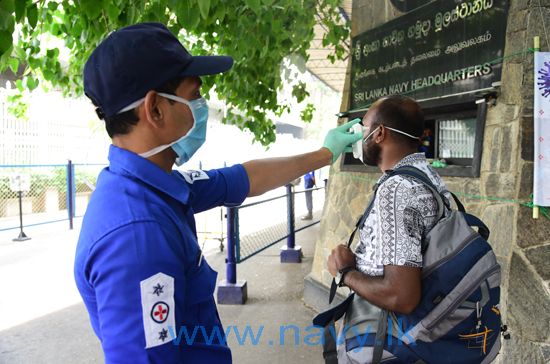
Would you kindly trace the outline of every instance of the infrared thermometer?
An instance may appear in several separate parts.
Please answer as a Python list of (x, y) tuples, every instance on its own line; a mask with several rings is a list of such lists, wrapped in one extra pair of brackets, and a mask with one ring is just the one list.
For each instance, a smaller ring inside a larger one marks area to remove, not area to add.
[[(362, 138), (356, 142), (352, 145), (353, 157), (362, 161), (363, 159), (363, 138)], [(363, 133), (365, 128), (364, 126), (358, 123), (359, 124), (354, 124), (350, 130), (350, 132), (355, 133)]]

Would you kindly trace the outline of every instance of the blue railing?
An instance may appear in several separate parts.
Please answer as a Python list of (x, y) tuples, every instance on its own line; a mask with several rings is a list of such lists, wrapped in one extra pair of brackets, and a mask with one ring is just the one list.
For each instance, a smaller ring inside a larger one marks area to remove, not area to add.
[[(320, 223), (320, 217), (313, 216), (311, 220), (302, 220), (296, 221), (295, 195), (319, 191), (318, 197), (313, 199), (319, 201), (321, 192), (324, 201), (324, 187), (316, 188), (300, 191), (294, 191), (293, 185), (286, 185), (286, 194), (239, 206), (227, 208), (227, 241), (226, 280), (218, 283), (218, 303), (226, 304), (244, 303), (246, 299), (246, 281), (238, 281), (237, 276), (237, 265), (262, 252), (277, 243), (286, 240), (286, 246), (282, 247), (280, 257), (282, 263), (301, 262), (302, 253), (300, 247), (295, 245), (295, 233)], [(267, 215), (266, 211), (276, 209), (277, 202), (282, 202), (286, 200), (285, 207), (279, 203), (278, 216), (286, 215), (286, 220), (277, 224), (270, 223), (265, 227), (258, 228), (258, 215), (260, 220)], [(243, 223), (256, 226), (245, 232), (241, 231), (241, 216), (243, 212), (254, 207), (261, 207), (261, 212), (249, 214), (251, 218), (245, 218)], [(281, 211), (282, 206), (286, 209), (286, 214)]]
[[(20, 217), (23, 222), (23, 227), (35, 226), (65, 221), (69, 221), (69, 228), (72, 229), (74, 218), (82, 216), (87, 206), (88, 199), (95, 187), (97, 176), (105, 164), (86, 163), (76, 164), (69, 160), (66, 164), (22, 164), (0, 165), (0, 231), (20, 229)], [(20, 194), (12, 190), (10, 184), (11, 175), (28, 175), (30, 179), (30, 188)]]
[[(21, 228), (65, 221), (69, 222), (69, 228), (73, 229), (74, 218), (83, 216), (91, 193), (95, 188), (97, 177), (104, 164), (76, 164), (69, 160), (66, 164), (0, 165), (0, 231), (20, 229), (20, 237), (26, 237)], [(244, 303), (246, 299), (246, 281), (237, 280), (237, 265), (262, 252), (277, 243), (286, 240), (286, 245), (281, 248), (280, 258), (282, 263), (301, 262), (302, 255), (301, 247), (296, 246), (295, 233), (321, 222), (319, 216), (310, 219), (297, 221), (296, 214), (295, 196), (311, 192), (318, 205), (324, 200), (324, 187), (294, 192), (294, 186), (286, 185), (286, 194), (235, 207), (227, 207), (227, 251), (226, 268), (227, 278), (223, 287), (218, 284), (218, 303)], [(12, 174), (30, 174), (30, 189), (22, 193), (11, 190), (9, 180)], [(282, 221), (281, 216), (287, 217)]]

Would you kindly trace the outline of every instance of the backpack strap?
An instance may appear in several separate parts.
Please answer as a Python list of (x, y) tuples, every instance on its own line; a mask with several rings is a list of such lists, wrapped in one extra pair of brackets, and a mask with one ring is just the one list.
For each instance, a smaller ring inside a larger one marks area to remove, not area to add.
[(460, 212), (465, 213), (465, 207), (454, 193), (446, 189), (441, 191), (441, 194), (448, 193), (452, 196), (457, 208)]
[(373, 350), (372, 364), (380, 364), (383, 356), (384, 345), (386, 338), (388, 327), (388, 310), (383, 309), (380, 313), (378, 324), (378, 329), (376, 333), (374, 345)]
[[(412, 166), (404, 166), (396, 169), (390, 172), (390, 176), (403, 175), (409, 176), (414, 178), (419, 181), (429, 189), (432, 193), (438, 205), (437, 220), (438, 221), (444, 216), (446, 208), (450, 210), (450, 205), (447, 199), (439, 192), (437, 188), (427, 176), (424, 172), (417, 168)], [(453, 198), (457, 198), (454, 195)]]
[(335, 322), (339, 320), (345, 313), (352, 302), (355, 294), (352, 293), (342, 302), (338, 305), (333, 307), (332, 308), (317, 315), (313, 320), (314, 326), (323, 327), (323, 357), (325, 361), (325, 364), (338, 364), (337, 353), (337, 335), (335, 326)]
[(347, 247), (350, 248), (353, 241), (356, 233), (359, 228), (363, 225), (368, 217), (374, 206), (378, 185), (377, 185), (370, 202), (367, 208), (364, 213), (358, 221), (355, 227), (348, 240)]
[(488, 227), (478, 218), (476, 216), (465, 213), (463, 215), (465, 219), (469, 226), (477, 227), (478, 229), (478, 233), (486, 240), (488, 240), (490, 235), (490, 231)]
[[(363, 225), (371, 211), (374, 205), (376, 194), (376, 190), (378, 186), (376, 188), (367, 208), (364, 213), (359, 219), (355, 226), (355, 227), (350, 236), (348, 240), (347, 247), (350, 248), (353, 241), (356, 233), (359, 228)], [(329, 295), (329, 305), (333, 301), (338, 287), (335, 281), (335, 278), (333, 278), (331, 284)]]
[(333, 335), (336, 335), (335, 322), (333, 318), (326, 327), (323, 328), (323, 357), (325, 361), (325, 364), (338, 364), (337, 351), (337, 346), (336, 341)]

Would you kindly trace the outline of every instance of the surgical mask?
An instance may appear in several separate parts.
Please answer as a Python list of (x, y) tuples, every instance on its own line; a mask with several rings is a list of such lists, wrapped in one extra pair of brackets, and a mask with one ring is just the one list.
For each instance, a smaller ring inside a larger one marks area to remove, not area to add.
[[(179, 166), (188, 161), (203, 144), (205, 141), (207, 128), (206, 124), (208, 119), (208, 106), (206, 101), (203, 97), (190, 101), (174, 95), (162, 93), (157, 94), (171, 100), (185, 104), (189, 107), (192, 113), (194, 121), (193, 127), (182, 137), (171, 143), (156, 147), (149, 151), (139, 154), (142, 157), (146, 158), (159, 153), (167, 148), (171, 147), (177, 155), (176, 165)], [(142, 99), (127, 107), (134, 108), (144, 101)]]
[[(380, 147), (374, 144), (369, 150), (369, 146), (367, 146), (367, 151), (365, 152), (361, 149), (360, 159), (363, 164), (367, 166), (377, 166), (379, 158), (381, 151)], [(420, 139), (419, 138), (405, 132), (386, 126), (384, 127), (390, 130), (401, 134), (416, 140)], [(370, 138), (379, 128), (378, 126), (361, 141), (366, 144)]]

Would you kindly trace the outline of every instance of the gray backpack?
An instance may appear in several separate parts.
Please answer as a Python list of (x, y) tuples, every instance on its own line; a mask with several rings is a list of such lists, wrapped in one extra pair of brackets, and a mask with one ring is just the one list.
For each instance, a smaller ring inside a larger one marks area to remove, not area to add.
[[(501, 325), (501, 318), (499, 309), (501, 270), (494, 253), (488, 242), (489, 230), (484, 223), (475, 216), (467, 214), (457, 197), (453, 194), (458, 210), (450, 210), (448, 202), (424, 173), (416, 168), (406, 166), (392, 171), (390, 176), (405, 175), (415, 178), (430, 189), (438, 203), (438, 221), (422, 242), (422, 253), (423, 257), (421, 301), (412, 313), (407, 315), (388, 311), (375, 306), (354, 293), (350, 294), (342, 303), (316, 316), (313, 323), (324, 328), (324, 359), (328, 363), (491, 363), (500, 350), (500, 334), (507, 329)], [(349, 247), (358, 228), (362, 226), (372, 208), (374, 196), (369, 206), (357, 224), (348, 242)], [(337, 334), (335, 327), (335, 322), (345, 315), (343, 325)], [(331, 290), (335, 291), (335, 281)]]

